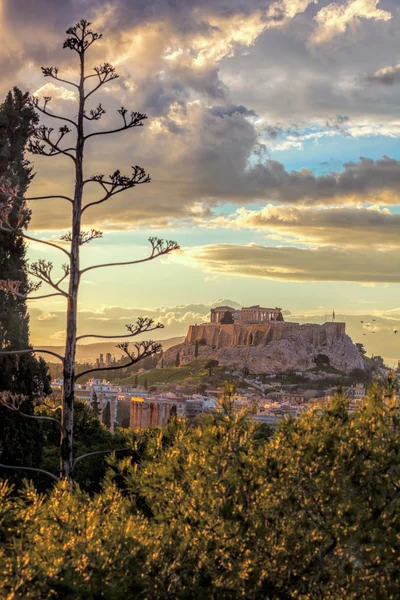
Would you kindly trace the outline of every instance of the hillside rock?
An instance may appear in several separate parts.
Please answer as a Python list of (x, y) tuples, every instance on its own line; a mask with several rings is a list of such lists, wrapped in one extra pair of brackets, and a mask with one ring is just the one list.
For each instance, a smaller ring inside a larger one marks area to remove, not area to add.
[[(255, 374), (291, 371), (306, 371), (314, 368), (321, 363), (344, 372), (349, 372), (355, 368), (364, 369), (364, 362), (356, 347), (349, 336), (345, 334), (324, 336), (322, 341), (312, 341), (300, 331), (296, 334), (283, 336), (281, 327), (280, 339), (262, 340), (254, 345), (225, 345), (218, 347), (207, 344), (201, 345), (197, 342), (198, 359), (217, 359), (221, 365), (229, 366), (239, 369), (247, 368), (250, 372)], [(172, 347), (165, 353), (163, 358), (165, 366), (176, 364), (175, 363), (178, 352), (181, 365), (195, 360), (196, 342), (191, 341), (187, 338), (184, 343)]]

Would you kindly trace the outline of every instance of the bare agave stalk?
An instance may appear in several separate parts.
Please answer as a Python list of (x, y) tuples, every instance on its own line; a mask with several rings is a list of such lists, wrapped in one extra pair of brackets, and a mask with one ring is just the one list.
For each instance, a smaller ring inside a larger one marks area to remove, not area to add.
[[(84, 125), (85, 121), (99, 121), (105, 112), (101, 104), (87, 113), (87, 101), (104, 85), (118, 77), (113, 66), (108, 63), (95, 67), (92, 73), (87, 74), (85, 62), (88, 49), (103, 36), (90, 30), (90, 22), (83, 20), (66, 31), (69, 37), (64, 41), (64, 47), (77, 53), (79, 64), (79, 80), (75, 82), (60, 78), (58, 67), (43, 67), (42, 71), (44, 76), (74, 87), (77, 91), (78, 108), (76, 121), (53, 113), (48, 108), (51, 97), (45, 97), (42, 104), (36, 97), (31, 99), (33, 106), (44, 115), (64, 122), (56, 134), (53, 128), (42, 125), (37, 128), (29, 146), (31, 153), (46, 156), (65, 156), (73, 162), (75, 173), (74, 197), (62, 195), (29, 198), (25, 200), (35, 200), (57, 198), (68, 202), (72, 205), (71, 231), (60, 239), (70, 243), (69, 250), (52, 242), (32, 238), (17, 225), (11, 223), (9, 217), (15, 205), (14, 201), (19, 199), (18, 190), (12, 189), (4, 181), (1, 188), (6, 195), (6, 201), (0, 208), (0, 230), (14, 233), (24, 238), (54, 247), (65, 253), (68, 261), (63, 265), (64, 275), (56, 281), (52, 275), (53, 264), (49, 261), (41, 260), (30, 266), (30, 273), (56, 292), (39, 297), (64, 296), (67, 302), (66, 342), (64, 356), (56, 355), (63, 363), (63, 385), (60, 463), (61, 476), (71, 482), (74, 465), (73, 445), (74, 388), (77, 377), (75, 371), (76, 343), (83, 337), (106, 337), (93, 334), (77, 337), (77, 310), (80, 284), (83, 273), (90, 270), (121, 265), (131, 265), (149, 261), (178, 249), (177, 242), (150, 238), (151, 252), (147, 257), (138, 260), (89, 266), (85, 269), (80, 270), (80, 249), (82, 245), (103, 236), (98, 230), (83, 231), (81, 226), (83, 213), (92, 206), (101, 204), (118, 194), (144, 183), (150, 182), (150, 178), (141, 166), (133, 166), (131, 175), (125, 176), (118, 170), (108, 177), (102, 174), (91, 176), (85, 179), (83, 162), (86, 144), (90, 138), (124, 131), (142, 126), (147, 116), (121, 107), (118, 111), (123, 123), (114, 129), (105, 131), (101, 130), (86, 134)], [(162, 346), (151, 341), (135, 343), (135, 352), (130, 352), (128, 342), (118, 346), (129, 358), (128, 366), (159, 351)], [(138, 319), (137, 323), (128, 325), (128, 335), (107, 337), (131, 337), (161, 328), (161, 324), (148, 319)], [(101, 190), (100, 198), (83, 206), (84, 189), (88, 184), (97, 184)], [(10, 293), (19, 294), (14, 282), (2, 282), (0, 285)], [(65, 139), (72, 130), (75, 134), (75, 142), (71, 145), (65, 143)], [(100, 370), (93, 367), (78, 377)], [(62, 283), (68, 279), (68, 291), (62, 287)], [(30, 292), (37, 291), (38, 285), (31, 287)], [(26, 296), (28, 300), (40, 296)], [(17, 353), (34, 351), (28, 349)]]

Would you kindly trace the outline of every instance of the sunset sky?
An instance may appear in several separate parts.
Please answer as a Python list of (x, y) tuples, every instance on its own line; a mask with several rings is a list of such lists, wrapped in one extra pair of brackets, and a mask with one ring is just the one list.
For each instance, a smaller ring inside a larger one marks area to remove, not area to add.
[[(147, 113), (145, 127), (88, 142), (85, 174), (111, 173), (118, 168), (128, 174), (131, 165), (140, 164), (151, 174), (152, 182), (122, 194), (108, 203), (85, 213), (85, 228), (102, 229), (105, 237), (82, 247), (84, 265), (147, 256), (149, 234), (179, 241), (182, 251), (147, 265), (89, 272), (81, 291), (81, 333), (123, 332), (131, 317), (145, 312), (166, 322), (165, 338), (185, 333), (188, 324), (205, 319), (210, 304), (221, 298), (247, 305), (281, 306), (298, 319), (329, 319), (333, 310), (349, 323), (354, 340), (364, 342), (369, 352), (379, 352), (392, 361), (400, 357), (400, 337), (392, 333), (400, 323), (400, 42), (400, 8), (398, 0), (104, 0), (0, 0), (2, 28), (0, 56), (2, 98), (14, 84), (41, 97), (52, 96), (49, 109), (74, 118), (77, 109), (73, 87), (56, 87), (53, 81), (42, 77), (40, 66), (60, 66), (60, 76), (76, 77), (75, 54), (61, 48), (66, 28), (85, 17), (104, 37), (88, 56), (89, 68), (106, 61), (116, 65), (120, 77), (93, 99), (93, 109), (100, 101), (107, 112), (99, 123), (90, 124), (93, 129), (119, 125), (119, 106)], [(57, 345), (63, 343), (64, 302), (51, 299), (30, 303), (32, 336), (35, 343)], [(35, 178), (28, 195), (67, 193), (74, 187), (72, 165), (66, 158), (34, 158)], [(56, 241), (69, 227), (69, 205), (53, 201), (34, 203), (30, 234)], [(63, 257), (38, 244), (29, 247), (29, 259), (47, 258), (61, 268)], [(376, 334), (365, 333), (358, 321), (372, 319)]]

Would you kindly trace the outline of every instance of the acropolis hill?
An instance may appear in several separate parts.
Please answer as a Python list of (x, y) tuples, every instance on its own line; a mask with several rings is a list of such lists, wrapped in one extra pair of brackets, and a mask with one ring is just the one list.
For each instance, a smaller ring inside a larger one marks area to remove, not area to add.
[(232, 366), (239, 369), (246, 367), (251, 373), (267, 373), (313, 369), (321, 359), (328, 365), (346, 373), (356, 368), (364, 369), (364, 362), (352, 340), (346, 333), (346, 325), (342, 322), (328, 322), (321, 325), (315, 324), (301, 324), (284, 321), (281, 308), (265, 308), (258, 305), (237, 310), (229, 306), (220, 306), (211, 310), (210, 322), (190, 326), (185, 341), (181, 344), (172, 347), (163, 355), (164, 366), (175, 365), (178, 353), (181, 366), (197, 359), (216, 359), (223, 365)]

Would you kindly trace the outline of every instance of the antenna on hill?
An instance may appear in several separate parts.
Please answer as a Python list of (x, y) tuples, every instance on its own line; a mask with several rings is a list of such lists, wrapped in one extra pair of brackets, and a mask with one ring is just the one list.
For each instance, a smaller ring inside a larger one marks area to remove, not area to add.
[(332, 317), (332, 322), (334, 322), (336, 317), (335, 316), (335, 312), (333, 308)]

